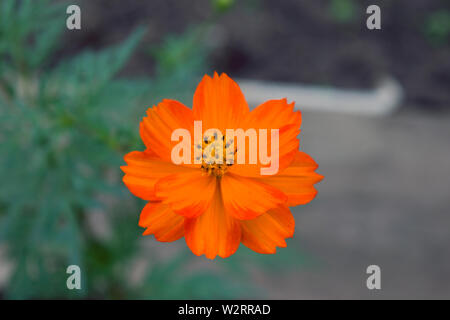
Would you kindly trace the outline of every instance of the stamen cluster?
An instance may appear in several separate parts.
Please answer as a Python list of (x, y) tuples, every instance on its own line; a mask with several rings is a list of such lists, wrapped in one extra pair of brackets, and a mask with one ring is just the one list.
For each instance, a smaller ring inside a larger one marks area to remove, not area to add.
[[(202, 142), (197, 144), (196, 147), (202, 150), (202, 162), (201, 169), (205, 171), (209, 175), (213, 175), (217, 177), (222, 177), (226, 172), (228, 167), (232, 166), (235, 160), (237, 149), (234, 148), (234, 139), (226, 139), (226, 137), (215, 132), (213, 134), (204, 136)], [(196, 160), (200, 160), (199, 156)]]

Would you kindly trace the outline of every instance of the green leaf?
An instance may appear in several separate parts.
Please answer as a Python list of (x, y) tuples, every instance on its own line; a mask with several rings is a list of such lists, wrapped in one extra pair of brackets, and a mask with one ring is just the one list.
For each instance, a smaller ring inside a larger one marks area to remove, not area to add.
[(58, 85), (58, 81), (65, 80), (62, 84), (71, 93), (79, 94), (80, 90), (74, 90), (75, 87), (78, 86), (88, 92), (99, 90), (99, 88), (107, 83), (115, 75), (120, 71), (127, 61), (136, 47), (145, 32), (145, 28), (139, 26), (124, 42), (118, 45), (105, 49), (96, 52), (88, 50), (76, 56), (68, 61), (64, 61), (58, 66), (53, 74), (55, 83), (53, 85)]

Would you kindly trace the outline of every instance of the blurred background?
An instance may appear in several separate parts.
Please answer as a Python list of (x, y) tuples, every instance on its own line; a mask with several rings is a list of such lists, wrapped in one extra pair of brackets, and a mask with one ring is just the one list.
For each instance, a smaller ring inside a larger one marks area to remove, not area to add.
[[(137, 1), (101, 0), (89, 1), (1, 0), (0, 5), (0, 221), (0, 297), (8, 299), (41, 298), (136, 299), (252, 298), (275, 299), (350, 299), (450, 298), (450, 8), (447, 0), (395, 0), (371, 1), (341, 0), (253, 0)], [(301, 148), (316, 160), (325, 179), (317, 186), (319, 194), (310, 204), (292, 209), (297, 222), (295, 236), (275, 255), (259, 255), (241, 246), (235, 256), (210, 261), (193, 255), (181, 239), (173, 243), (158, 243), (152, 236), (142, 237), (137, 221), (144, 202), (132, 196), (121, 181), (124, 154), (132, 150), (144, 150), (138, 134), (138, 123), (147, 109), (163, 98), (177, 99), (189, 106), (197, 83), (205, 73), (216, 71), (253, 83), (255, 98), (265, 85), (304, 93), (305, 101), (295, 100), (303, 114)], [(365, 97), (367, 104), (377, 105), (383, 78), (394, 81), (396, 90), (386, 90), (390, 108), (369, 115), (357, 97)], [(66, 289), (67, 265), (80, 265), (82, 274), (82, 291)], [(339, 93), (339, 103), (326, 109), (307, 103), (310, 92), (325, 98), (330, 92)], [(381, 290), (366, 289), (366, 267), (373, 264), (381, 266)], [(371, 3), (381, 7), (381, 30), (366, 29), (366, 9)], [(76, 3), (81, 9), (81, 30), (66, 29), (67, 5)], [(357, 105), (349, 112), (338, 105)]]

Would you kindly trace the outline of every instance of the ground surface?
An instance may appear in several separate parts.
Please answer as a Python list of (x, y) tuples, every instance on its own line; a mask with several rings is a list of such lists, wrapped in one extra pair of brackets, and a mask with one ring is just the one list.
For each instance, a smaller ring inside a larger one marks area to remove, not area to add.
[[(320, 262), (317, 268), (306, 268), (271, 279), (266, 279), (266, 284), (273, 298), (450, 298), (450, 200), (449, 196), (450, 184), (450, 117), (433, 117), (421, 114), (401, 113), (390, 118), (374, 119), (340, 115), (313, 113), (305, 113), (301, 143), (304, 150), (315, 157), (320, 166), (318, 171), (326, 177), (319, 186), (319, 195), (311, 204), (294, 209), (297, 225), (296, 235), (293, 241), (297, 241)], [(372, 264), (380, 265), (382, 273), (382, 290), (377, 292), (367, 290), (365, 269)]]

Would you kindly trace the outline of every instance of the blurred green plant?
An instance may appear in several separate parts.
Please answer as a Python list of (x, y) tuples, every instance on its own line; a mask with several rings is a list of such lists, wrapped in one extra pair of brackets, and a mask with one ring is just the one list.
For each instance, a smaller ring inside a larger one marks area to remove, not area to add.
[(235, 0), (212, 0), (212, 2), (213, 6), (216, 11), (221, 13), (227, 11), (232, 8), (235, 3)]
[[(65, 29), (65, 4), (52, 1), (2, 0), (0, 5), (0, 174), (2, 181), (0, 188), (0, 244), (7, 250), (7, 259), (13, 263), (13, 272), (4, 291), (5, 297), (15, 299), (32, 298), (229, 298), (246, 296), (253, 292), (247, 276), (252, 264), (264, 265), (259, 256), (243, 253), (231, 260), (210, 262), (221, 271), (186, 271), (185, 267), (195, 260), (188, 249), (168, 260), (154, 261), (155, 255), (147, 250), (142, 256), (142, 231), (137, 224), (139, 212), (145, 203), (132, 196), (122, 184), (119, 166), (123, 164), (123, 155), (132, 150), (142, 150), (143, 146), (139, 138), (137, 124), (147, 108), (165, 96), (182, 100), (191, 99), (198, 76), (205, 72), (207, 52), (202, 40), (205, 25), (200, 25), (177, 37), (169, 36), (160, 47), (152, 51), (157, 64), (156, 75), (152, 78), (128, 79), (117, 75), (132, 55), (145, 31), (142, 27), (137, 28), (123, 43), (97, 51), (88, 50), (57, 60), (54, 54), (62, 44), (61, 37)], [(66, 289), (66, 267), (74, 264), (80, 266), (82, 271), (82, 291)], [(130, 284), (130, 271), (137, 257), (148, 257), (148, 266), (140, 284)], [(270, 266), (276, 261), (281, 265), (290, 265), (279, 255), (270, 259)], [(95, 221), (96, 211), (105, 217), (104, 221)], [(102, 236), (98, 229), (105, 229), (107, 234)]]
[[(72, 293), (65, 287), (66, 267), (71, 264), (81, 265), (82, 271), (86, 263), (85, 254), (94, 233), (85, 226), (89, 211), (105, 205), (97, 199), (99, 195), (106, 194), (115, 197), (123, 193), (116, 170), (121, 163), (120, 153), (137, 143), (137, 133), (127, 128), (125, 119), (132, 119), (131, 108), (143, 104), (150, 81), (142, 80), (113, 79), (127, 61), (143, 35), (144, 28), (137, 28), (128, 39), (119, 45), (96, 52), (87, 51), (55, 63), (55, 67), (50, 67), (53, 52), (60, 44), (61, 36), (65, 28), (65, 5), (47, 1), (25, 1), (3, 0), (0, 5), (0, 122), (0, 174), (5, 182), (0, 187), (0, 240), (7, 244), (8, 257), (15, 265), (14, 272), (8, 284), (6, 295), (11, 298), (29, 298), (66, 297)], [(88, 293), (92, 283), (84, 283), (82, 295)]]
[(344, 24), (354, 21), (355, 16), (357, 9), (357, 5), (354, 0), (331, 0), (329, 4), (329, 11), (332, 17), (336, 22)]
[(447, 44), (449, 39), (450, 33), (450, 11), (446, 10), (439, 10), (430, 14), (426, 19), (424, 26), (424, 31), (426, 35), (430, 42), (434, 44), (439, 45)]
[(209, 24), (201, 24), (188, 28), (185, 32), (180, 35), (168, 34), (158, 47), (152, 47), (147, 50), (151, 58), (157, 62), (155, 77), (159, 80), (150, 87), (152, 97), (156, 102), (169, 96), (173, 99), (190, 102), (192, 98), (192, 94), (202, 74), (208, 73), (209, 69), (206, 62), (209, 51), (203, 40), (205, 37), (206, 31), (209, 27)]

